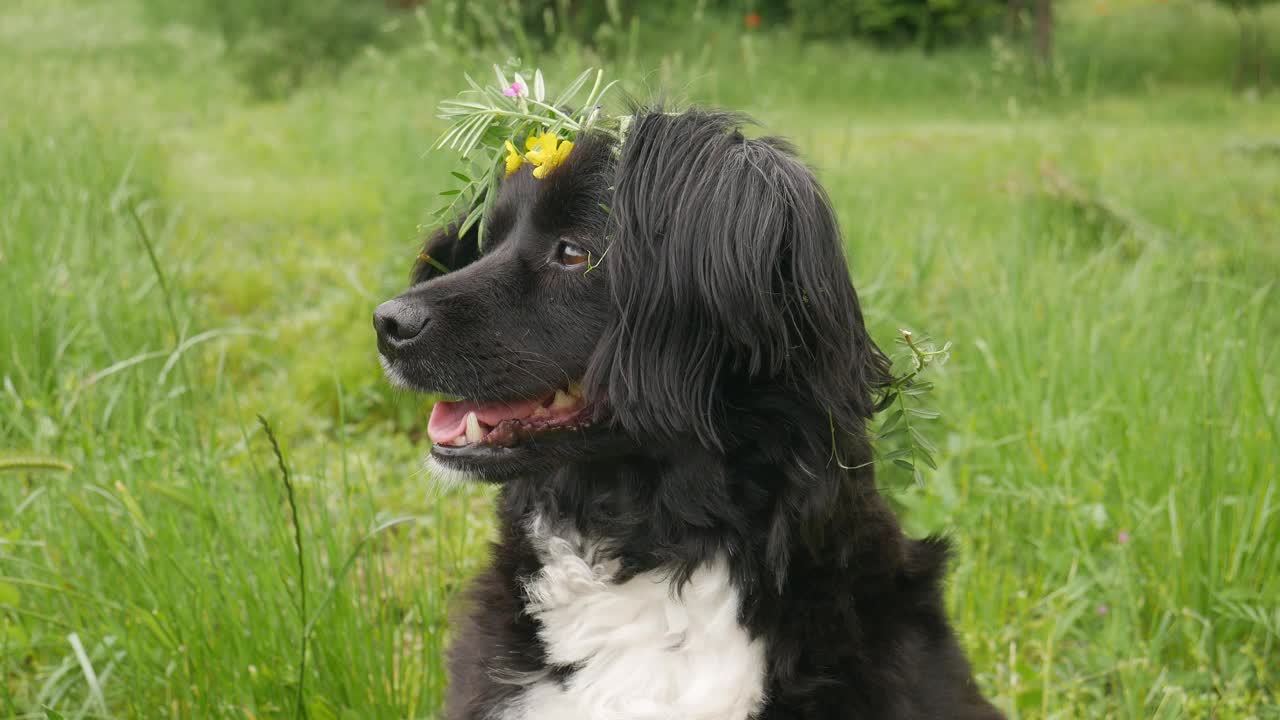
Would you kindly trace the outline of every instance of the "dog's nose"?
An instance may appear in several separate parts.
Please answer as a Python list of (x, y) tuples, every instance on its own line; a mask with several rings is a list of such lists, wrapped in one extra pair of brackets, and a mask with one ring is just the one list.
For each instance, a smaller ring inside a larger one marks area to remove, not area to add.
[(374, 312), (373, 321), (377, 333), (379, 346), (384, 352), (402, 347), (418, 336), (429, 321), (429, 314), (420, 304), (408, 302), (399, 297), (380, 304)]

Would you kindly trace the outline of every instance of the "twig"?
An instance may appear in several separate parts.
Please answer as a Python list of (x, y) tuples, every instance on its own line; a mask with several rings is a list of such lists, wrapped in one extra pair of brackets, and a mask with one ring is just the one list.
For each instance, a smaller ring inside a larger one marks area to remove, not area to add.
[(419, 260), (424, 262), (444, 274), (448, 274), (450, 271), (447, 267), (425, 252), (421, 252), (418, 257)]

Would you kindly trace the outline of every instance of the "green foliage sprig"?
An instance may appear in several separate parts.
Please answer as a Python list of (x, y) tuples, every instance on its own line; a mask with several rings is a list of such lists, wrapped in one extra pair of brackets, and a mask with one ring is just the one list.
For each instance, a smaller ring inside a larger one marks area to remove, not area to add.
[[(622, 141), (630, 122), (630, 116), (614, 116), (604, 110), (602, 100), (618, 81), (604, 82), (603, 70), (587, 69), (555, 95), (550, 95), (541, 69), (534, 69), (532, 84), (516, 69), (510, 77), (495, 63), (494, 69), (497, 86), (486, 86), (465, 75), (469, 87), (456, 98), (440, 102), (437, 116), (451, 123), (435, 144), (434, 149), (448, 149), (458, 153), (467, 166), (451, 173), (462, 185), (439, 194), (449, 200), (431, 216), (436, 223), (449, 223), (466, 212), (458, 231), (462, 235), (479, 223), (479, 242), (484, 243), (486, 232), (485, 221), (496, 195), (496, 188), (503, 176), (503, 158), (508, 141), (519, 147), (529, 135), (549, 133), (570, 141), (585, 131), (603, 132)], [(589, 83), (590, 89), (581, 101), (576, 100)]]
[(935, 387), (932, 382), (920, 380), (920, 376), (931, 368), (941, 366), (950, 358), (951, 342), (946, 342), (939, 348), (926, 338), (917, 339), (910, 330), (902, 329), (896, 342), (905, 349), (895, 359), (895, 366), (904, 366), (900, 372), (895, 368), (892, 381), (885, 391), (880, 405), (888, 412), (874, 434), (877, 462), (890, 462), (911, 473), (915, 482), (922, 486), (924, 481), (921, 463), (936, 471), (937, 448), (924, 433), (923, 425), (937, 420), (942, 413), (928, 406), (926, 399)]

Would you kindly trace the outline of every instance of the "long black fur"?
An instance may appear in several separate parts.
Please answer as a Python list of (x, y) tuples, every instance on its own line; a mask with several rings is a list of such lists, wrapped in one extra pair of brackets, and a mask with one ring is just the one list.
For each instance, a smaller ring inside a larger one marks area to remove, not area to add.
[[(782, 140), (745, 138), (740, 117), (719, 112), (641, 113), (621, 150), (601, 135), (582, 138), (565, 165), (540, 182), (521, 171), (503, 185), (484, 248), (450, 227), (429, 241), (427, 251), (454, 271), (446, 274), (420, 262), (413, 287), (398, 300), (428, 309), (432, 319), (421, 347), (390, 355), (415, 386), (480, 399), (533, 396), (583, 375), (599, 416), (591, 431), (533, 448), (487, 476), (503, 482), (498, 507), (501, 527), (491, 566), (472, 585), (467, 617), (455, 628), (447, 717), (454, 720), (488, 719), (520, 690), (502, 678), (534, 673), (568, 678), (574, 668), (548, 666), (535, 619), (524, 613), (524, 581), (542, 568), (524, 527), (533, 512), (570, 521), (587, 536), (607, 539), (623, 569), (619, 581), (646, 571), (668, 572), (678, 585), (713, 558), (726, 557), (742, 600), (740, 622), (767, 647), (766, 701), (756, 720), (848, 718), (1000, 718), (979, 691), (944, 613), (941, 587), (949, 549), (944, 539), (907, 539), (875, 485), (866, 425), (889, 374), (887, 359), (867, 334), (830, 202), (810, 171)], [(597, 264), (583, 274), (550, 274), (545, 265), (547, 249), (566, 235), (591, 252)]]

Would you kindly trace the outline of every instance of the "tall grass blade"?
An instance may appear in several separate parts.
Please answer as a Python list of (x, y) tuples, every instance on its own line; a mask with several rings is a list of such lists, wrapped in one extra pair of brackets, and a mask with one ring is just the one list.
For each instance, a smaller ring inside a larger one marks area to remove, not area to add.
[(308, 634), (306, 630), (308, 617), (307, 602), (306, 568), (300, 516), (298, 510), (293, 483), (279, 443), (270, 424), (261, 414), (256, 417), (263, 428), (272, 448), (286, 493), (286, 497), (292, 517), (299, 583), (299, 595), (300, 617), (303, 628), (299, 642), (299, 667), (297, 679), (296, 706), (296, 717), (307, 718), (307, 711), (305, 700), (305, 686)]
[(94, 669), (91, 661), (82, 644), (78, 635), (73, 632), (68, 635), (67, 639), (70, 644), (90, 692), (90, 696), (103, 715), (108, 713), (106, 702), (98, 676)]

